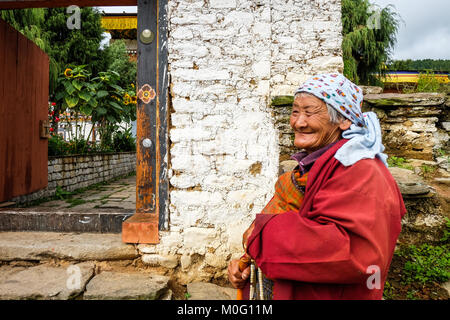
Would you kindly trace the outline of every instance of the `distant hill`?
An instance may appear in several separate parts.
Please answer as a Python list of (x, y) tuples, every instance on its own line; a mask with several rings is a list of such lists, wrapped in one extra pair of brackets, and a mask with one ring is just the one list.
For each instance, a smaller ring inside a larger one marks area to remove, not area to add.
[(406, 60), (395, 60), (387, 65), (388, 70), (395, 71), (425, 71), (446, 72), (450, 72), (450, 60), (446, 60), (442, 59), (436, 60), (431, 59), (413, 60), (410, 59)]

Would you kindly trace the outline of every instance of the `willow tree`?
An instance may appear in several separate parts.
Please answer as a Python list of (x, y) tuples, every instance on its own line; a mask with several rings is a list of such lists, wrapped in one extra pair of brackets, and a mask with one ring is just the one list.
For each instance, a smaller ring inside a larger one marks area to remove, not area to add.
[(396, 42), (396, 36), (400, 21), (400, 16), (394, 11), (394, 7), (390, 5), (382, 9), (372, 4), (367, 0), (342, 0), (342, 10), (343, 40), (342, 45), (344, 65), (344, 75), (353, 81), (360, 84), (372, 84), (377, 83), (376, 75), (382, 75), (384, 72), (384, 67), (390, 56)]
[(104, 30), (101, 26), (101, 13), (96, 9), (87, 7), (81, 9), (80, 14), (81, 25), (79, 29), (69, 29), (67, 25), (67, 21), (70, 15), (65, 8), (35, 9), (21, 9), (0, 11), (0, 17), (6, 21), (17, 30), (37, 45), (48, 54), (50, 62), (49, 83), (51, 95), (56, 88), (58, 76), (63, 72), (68, 64), (81, 65), (85, 64), (89, 66), (91, 72), (95, 74), (107, 68), (103, 58), (103, 54), (100, 47), (100, 43), (103, 39), (103, 34)]
[[(51, 45), (47, 34), (43, 27), (45, 25), (46, 17), (46, 9), (38, 8), (31, 8), (29, 9), (6, 10), (0, 11), (0, 18), (4, 20), (30, 40), (32, 41), (45, 52), (48, 53), (51, 49)], [(50, 87), (56, 83), (57, 75), (59, 71), (58, 62), (49, 54), (49, 73)]]

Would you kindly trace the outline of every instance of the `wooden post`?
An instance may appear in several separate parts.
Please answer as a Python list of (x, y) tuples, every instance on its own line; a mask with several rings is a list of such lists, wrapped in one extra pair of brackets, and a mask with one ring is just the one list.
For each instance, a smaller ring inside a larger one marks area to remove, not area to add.
[(122, 224), (122, 241), (129, 243), (159, 243), (159, 230), (167, 228), (168, 180), (167, 174), (168, 126), (167, 90), (168, 86), (167, 71), (167, 0), (138, 0), (138, 28), (137, 32), (138, 42), (137, 110), (137, 134), (136, 141), (137, 145), (136, 172), (136, 213)]

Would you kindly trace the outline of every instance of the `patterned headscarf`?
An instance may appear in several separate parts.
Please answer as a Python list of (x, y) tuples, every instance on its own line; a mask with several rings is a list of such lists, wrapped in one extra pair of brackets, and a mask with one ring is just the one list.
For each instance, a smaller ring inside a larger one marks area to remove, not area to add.
[(353, 123), (361, 127), (365, 127), (361, 109), (363, 101), (363, 90), (342, 75), (337, 73), (333, 73), (331, 74), (321, 74), (313, 77), (304, 83), (295, 93), (304, 92), (312, 94), (328, 104)]
[(335, 158), (340, 161), (343, 165), (348, 166), (353, 164), (362, 159), (378, 157), (387, 167), (387, 155), (382, 153), (385, 149), (382, 143), (381, 129), (379, 121), (375, 113), (371, 112), (362, 113), (363, 97), (362, 89), (353, 83), (341, 74), (335, 73), (329, 74), (321, 74), (313, 77), (305, 82), (295, 93), (305, 92), (311, 94), (325, 102), (336, 110), (347, 119), (351, 121), (352, 125), (341, 134), (343, 138), (350, 139), (335, 153)]

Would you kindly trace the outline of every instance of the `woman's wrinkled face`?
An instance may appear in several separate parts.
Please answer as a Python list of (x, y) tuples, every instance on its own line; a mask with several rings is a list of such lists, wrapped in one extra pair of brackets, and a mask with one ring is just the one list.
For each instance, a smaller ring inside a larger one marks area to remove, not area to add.
[(295, 98), (290, 119), (290, 125), (294, 131), (295, 135), (294, 145), (300, 149), (304, 149), (309, 153), (319, 149), (339, 139), (342, 131), (339, 124), (335, 124), (331, 123), (326, 104), (321, 100), (313, 96), (305, 95), (300, 95)]

